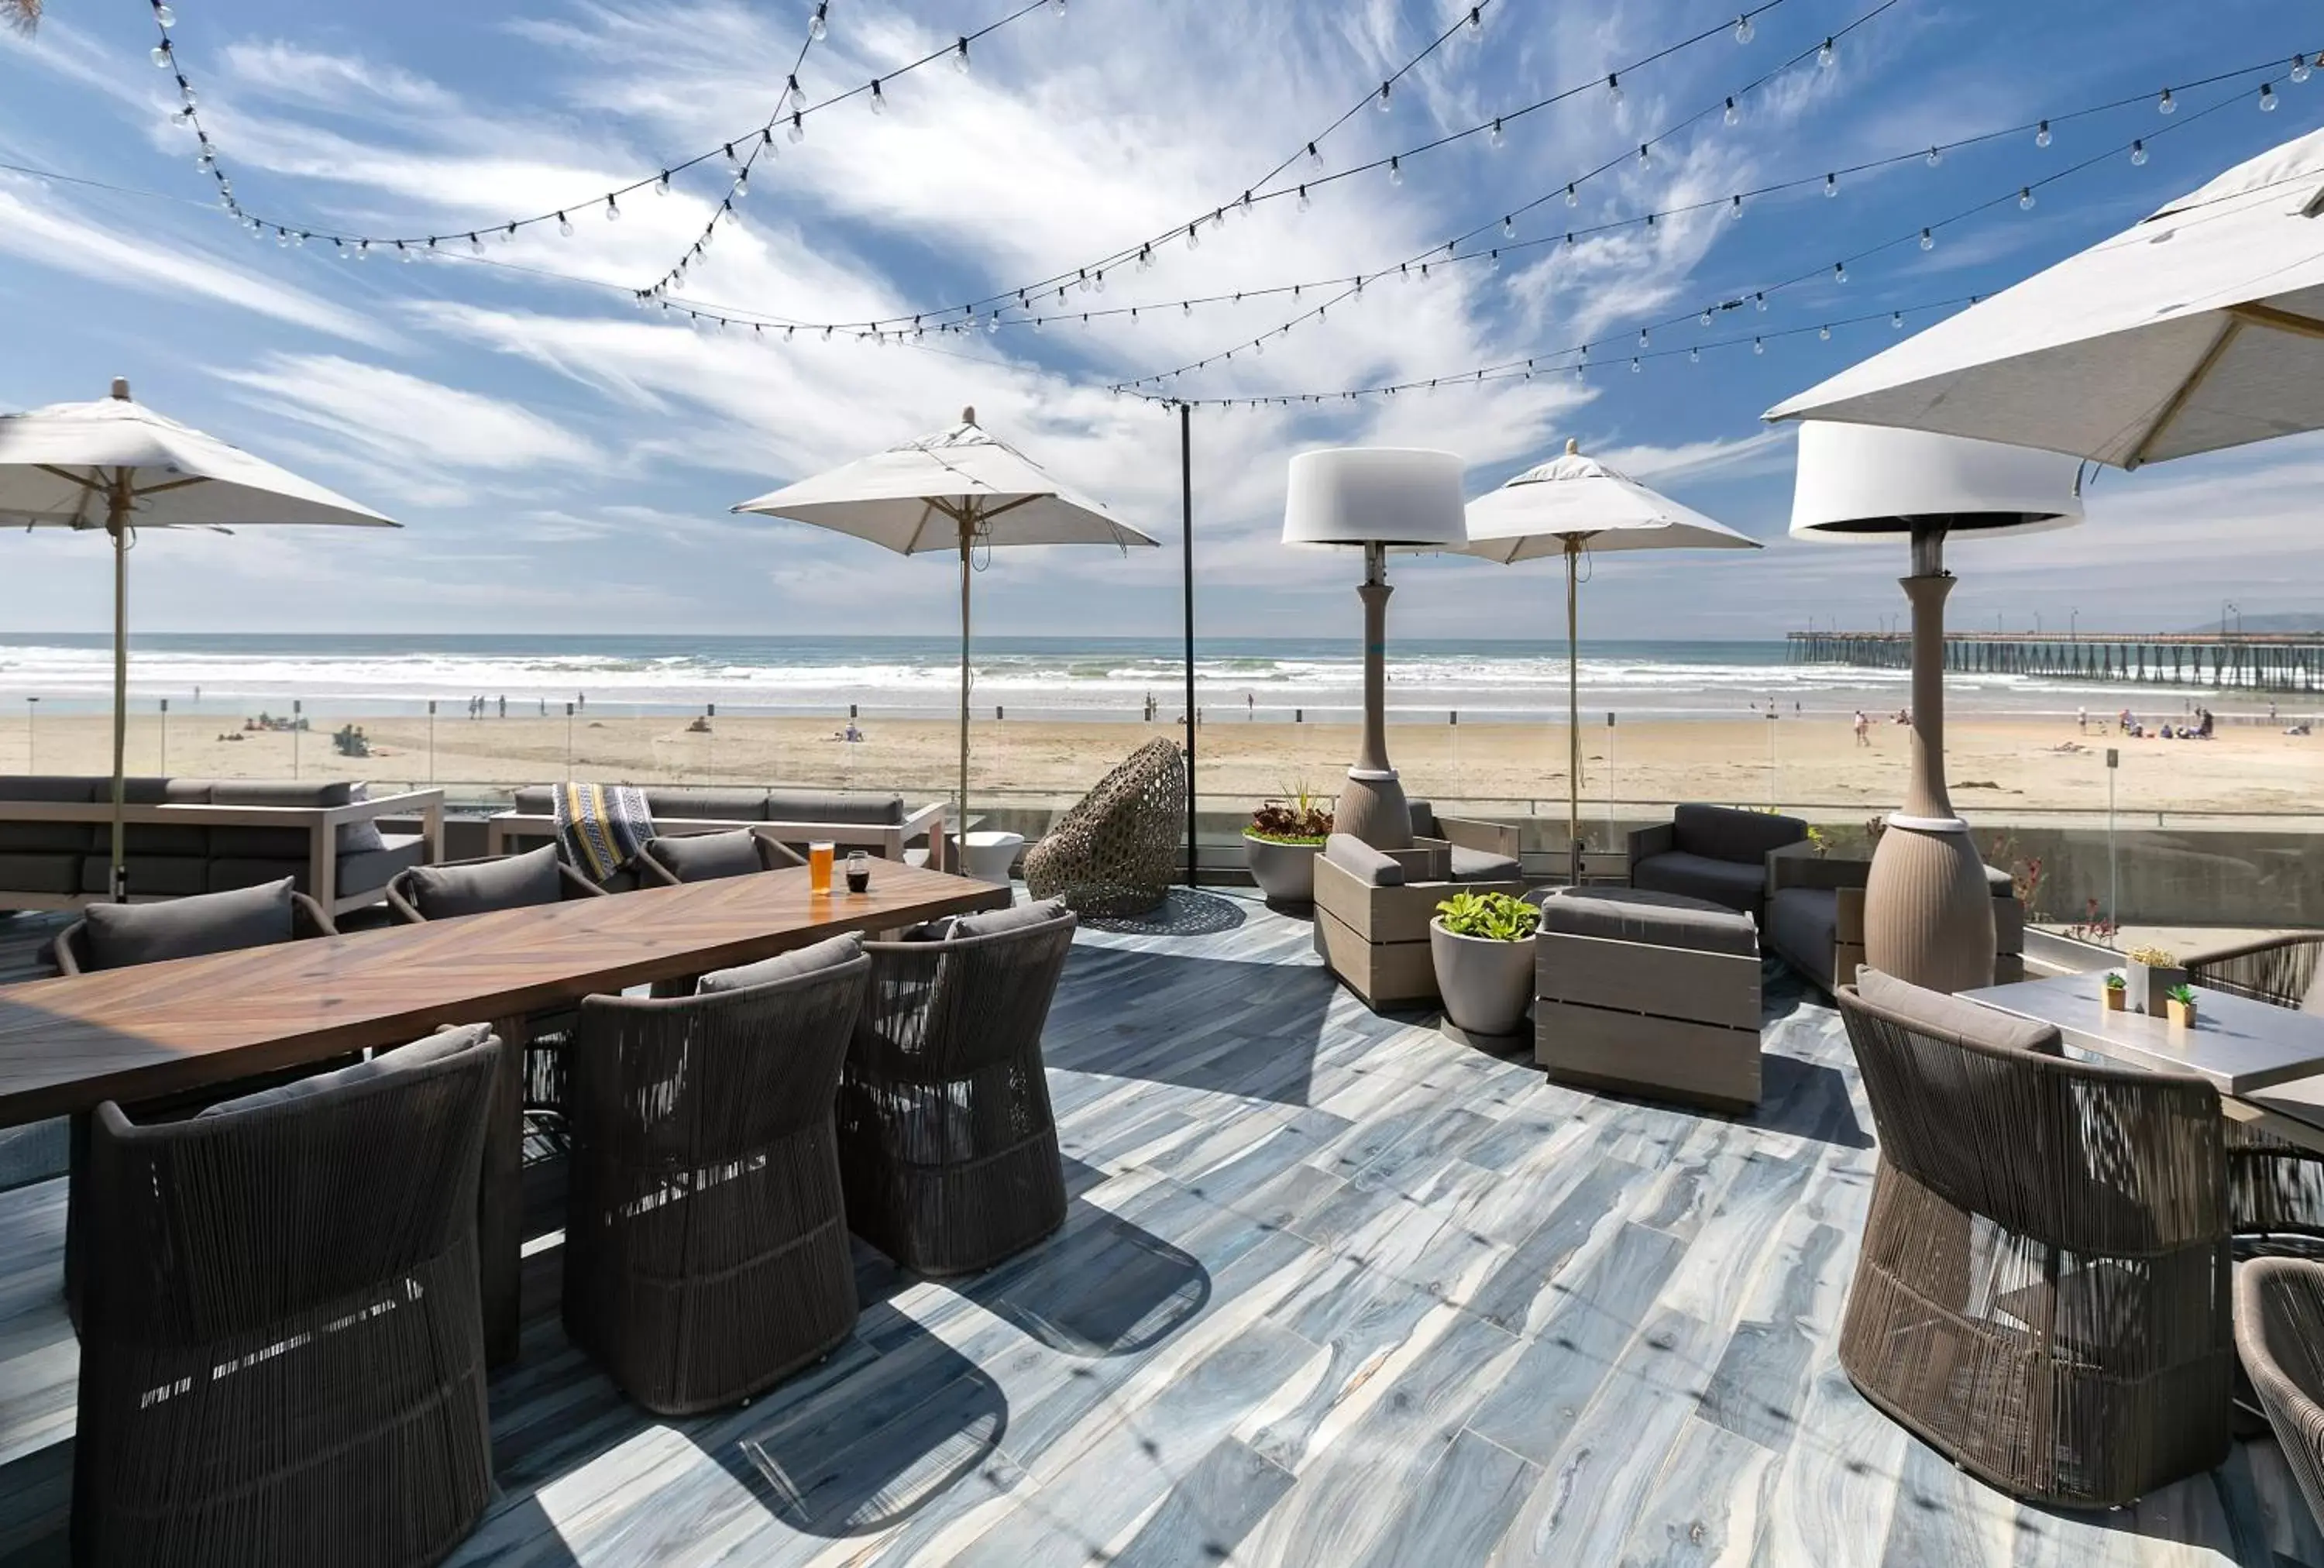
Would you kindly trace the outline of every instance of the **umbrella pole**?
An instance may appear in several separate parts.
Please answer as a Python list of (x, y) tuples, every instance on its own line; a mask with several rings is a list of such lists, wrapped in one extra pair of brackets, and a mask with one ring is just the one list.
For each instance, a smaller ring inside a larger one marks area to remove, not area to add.
[(112, 740), (112, 766), (109, 891), (114, 903), (126, 902), (124, 810), (124, 798), (126, 676), (127, 667), (125, 601), (127, 539), (132, 497), (128, 470), (117, 470), (109, 493), (107, 523), (114, 556), (115, 640)]
[(1578, 558), (1583, 540), (1571, 534), (1564, 539), (1565, 582), (1565, 605), (1568, 637), (1569, 756), (1569, 885), (1581, 886), (1582, 853), (1579, 824), (1579, 800), (1581, 749), (1578, 728), (1578, 636), (1577, 595)]
[(961, 604), (960, 722), (956, 806), (955, 841), (961, 847), (964, 864), (968, 828), (967, 806), (968, 790), (971, 669), (970, 660), (972, 555), (974, 515), (973, 508), (963, 511), (959, 520)]
[(1192, 549), (1193, 517), (1191, 483), (1190, 404), (1179, 404), (1181, 447), (1182, 507), (1182, 562), (1184, 613), (1184, 654), (1186, 724), (1185, 737), (1186, 780), (1186, 880), (1189, 889), (1198, 886), (1195, 694), (1194, 567)]

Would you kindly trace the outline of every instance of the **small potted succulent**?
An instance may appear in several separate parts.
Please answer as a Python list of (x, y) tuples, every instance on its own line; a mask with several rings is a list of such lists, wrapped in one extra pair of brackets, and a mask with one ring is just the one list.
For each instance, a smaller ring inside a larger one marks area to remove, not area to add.
[(2197, 994), (2191, 986), (2182, 982), (2171, 987), (2166, 995), (2167, 1014), (2170, 1023), (2175, 1026), (2190, 1027), (2195, 1023), (2197, 1013)]
[(2126, 955), (2130, 1001), (2135, 1010), (2156, 1016), (2163, 1014), (2172, 988), (2186, 983), (2189, 975), (2171, 952), (2149, 945), (2133, 948)]
[(2126, 1010), (2127, 985), (2124, 975), (2118, 972), (2107, 973), (2102, 983), (2102, 994), (2106, 1010)]
[(1538, 908), (1508, 893), (1462, 893), (1439, 903), (1430, 927), (1432, 957), (1446, 1018), (1462, 1034), (1477, 1043), (1517, 1043), (1533, 997), (1535, 971), (1535, 934), (1540, 919)]
[(1287, 791), (1287, 798), (1267, 800), (1258, 808), (1244, 833), (1247, 863), (1263, 897), (1272, 906), (1305, 907), (1314, 899), (1314, 860), (1334, 826), (1332, 810), (1302, 787)]

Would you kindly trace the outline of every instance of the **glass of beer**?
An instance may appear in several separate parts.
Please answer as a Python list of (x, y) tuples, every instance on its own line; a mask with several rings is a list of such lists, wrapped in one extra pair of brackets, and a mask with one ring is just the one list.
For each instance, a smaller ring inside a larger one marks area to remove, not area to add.
[(828, 842), (811, 842), (808, 845), (808, 862), (811, 893), (819, 895), (829, 893), (831, 890), (835, 850), (835, 844)]

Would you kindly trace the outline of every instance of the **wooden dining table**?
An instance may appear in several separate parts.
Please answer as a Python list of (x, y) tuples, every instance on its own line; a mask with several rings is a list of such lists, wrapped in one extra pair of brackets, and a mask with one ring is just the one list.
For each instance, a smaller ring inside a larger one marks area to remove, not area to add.
[(757, 961), (846, 931), (885, 931), (953, 914), (1006, 906), (1009, 888), (881, 860), (865, 893), (812, 891), (805, 867), (509, 910), (0, 987), (0, 1128), (88, 1112), (107, 1100), (129, 1105), (413, 1040), (445, 1024), (493, 1021), (503, 1039), (479, 1196), (480, 1268), (488, 1355), (496, 1363), (514, 1359), (518, 1340), (523, 1135), (522, 1060), (528, 1016), (570, 1007), (582, 998)]

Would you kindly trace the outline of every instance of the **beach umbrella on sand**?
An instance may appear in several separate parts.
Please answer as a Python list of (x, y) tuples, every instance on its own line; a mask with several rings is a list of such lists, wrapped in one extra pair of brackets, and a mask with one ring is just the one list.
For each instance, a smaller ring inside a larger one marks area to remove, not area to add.
[(1568, 646), (1569, 745), (1569, 841), (1578, 866), (1580, 744), (1578, 720), (1578, 567), (1582, 553), (1679, 549), (1757, 549), (1757, 542), (1579, 453), (1578, 442), (1569, 439), (1563, 455), (1519, 474), (1466, 507), (1468, 541), (1463, 553), (1504, 564), (1561, 556), (1565, 562), (1565, 613)]
[(736, 506), (733, 511), (783, 518), (862, 539), (906, 556), (939, 551), (957, 554), (960, 569), (960, 715), (957, 834), (965, 834), (968, 774), (972, 578), (976, 550), (1001, 547), (1074, 544), (1156, 547), (1158, 541), (1113, 519), (1102, 506), (1059, 484), (1037, 464), (980, 428), (971, 407), (954, 428), (844, 465)]
[(2041, 448), (2125, 467), (2324, 428), (2324, 129), (2240, 163), (2129, 228), (1770, 409), (1768, 420), (1811, 419), (1905, 428)]
[(303, 525), (401, 526), (339, 495), (132, 401), (126, 381), (115, 379), (110, 398), (0, 416), (0, 522), (106, 531), (112, 538), (115, 566), (113, 771), (110, 892), (115, 901), (126, 899), (123, 818), (126, 690), (126, 556), (136, 531), (154, 528), (200, 528), (226, 533), (243, 526)]

